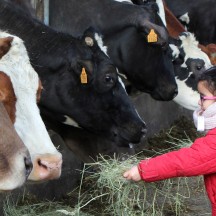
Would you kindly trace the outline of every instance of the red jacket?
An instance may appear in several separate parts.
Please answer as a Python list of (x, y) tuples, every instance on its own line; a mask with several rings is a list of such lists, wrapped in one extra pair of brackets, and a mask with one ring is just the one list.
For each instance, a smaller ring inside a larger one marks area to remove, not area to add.
[(155, 181), (162, 180), (174, 177), (182, 177), (186, 176), (188, 177), (193, 176), (204, 175), (204, 179), (207, 193), (212, 205), (212, 215), (216, 216), (216, 128), (209, 131), (204, 137), (196, 139), (194, 143), (188, 148), (183, 148), (177, 151), (170, 152), (156, 157), (151, 159), (143, 160), (138, 164), (139, 171), (142, 179), (147, 182), (151, 182)]

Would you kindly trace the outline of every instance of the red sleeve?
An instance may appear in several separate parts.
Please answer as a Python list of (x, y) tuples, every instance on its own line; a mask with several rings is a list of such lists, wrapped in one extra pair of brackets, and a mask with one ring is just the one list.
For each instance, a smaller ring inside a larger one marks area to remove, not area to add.
[(150, 159), (141, 161), (138, 165), (139, 171), (142, 179), (148, 182), (154, 181), (161, 180), (174, 177), (192, 176), (203, 175), (207, 174), (216, 173), (216, 136), (209, 136), (211, 135), (205, 137), (197, 139), (194, 143), (190, 148), (183, 148), (177, 151), (170, 152)]

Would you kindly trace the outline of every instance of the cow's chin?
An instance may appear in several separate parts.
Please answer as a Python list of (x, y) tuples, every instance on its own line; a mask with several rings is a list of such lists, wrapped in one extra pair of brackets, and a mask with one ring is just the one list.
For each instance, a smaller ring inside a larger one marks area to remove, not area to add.
[[(125, 133), (122, 133), (122, 132), (122, 130), (117, 130), (116, 129), (112, 131), (112, 142), (116, 144), (119, 147), (133, 148), (133, 144), (134, 145), (141, 143), (142, 143), (145, 138), (145, 135), (142, 135), (144, 136), (138, 138), (138, 140), (136, 136), (131, 137), (131, 136)], [(120, 131), (121, 131), (120, 133), (119, 131)]]
[(173, 100), (177, 95), (178, 93), (177, 89), (176, 91), (170, 94), (163, 94), (163, 93), (158, 91), (154, 91), (150, 93), (149, 93), (152, 98), (159, 101), (169, 101)]

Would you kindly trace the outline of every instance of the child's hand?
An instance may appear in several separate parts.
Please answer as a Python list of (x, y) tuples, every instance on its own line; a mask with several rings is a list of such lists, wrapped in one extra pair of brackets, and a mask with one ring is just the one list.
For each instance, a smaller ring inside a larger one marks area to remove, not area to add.
[(141, 177), (139, 173), (138, 168), (139, 167), (135, 166), (133, 167), (129, 170), (125, 172), (124, 171), (123, 177), (127, 179), (127, 180), (140, 181), (141, 179)]

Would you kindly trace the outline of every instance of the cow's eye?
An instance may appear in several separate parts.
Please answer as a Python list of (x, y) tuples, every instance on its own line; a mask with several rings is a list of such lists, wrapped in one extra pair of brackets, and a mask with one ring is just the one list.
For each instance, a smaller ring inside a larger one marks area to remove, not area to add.
[(203, 68), (201, 66), (197, 66), (197, 70), (201, 70)]
[(106, 75), (105, 78), (105, 82), (108, 83), (113, 83), (114, 81), (112, 76), (108, 75)]

